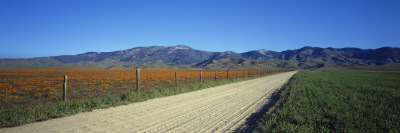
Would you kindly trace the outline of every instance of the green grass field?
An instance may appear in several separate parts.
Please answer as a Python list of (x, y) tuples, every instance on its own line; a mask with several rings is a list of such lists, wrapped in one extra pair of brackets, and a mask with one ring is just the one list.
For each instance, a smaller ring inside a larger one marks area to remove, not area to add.
[(400, 132), (400, 72), (299, 72), (293, 79), (291, 84), (287, 86), (283, 94), (287, 95), (281, 107), (272, 113), (268, 113), (259, 123), (259, 126), (253, 131), (258, 132)]

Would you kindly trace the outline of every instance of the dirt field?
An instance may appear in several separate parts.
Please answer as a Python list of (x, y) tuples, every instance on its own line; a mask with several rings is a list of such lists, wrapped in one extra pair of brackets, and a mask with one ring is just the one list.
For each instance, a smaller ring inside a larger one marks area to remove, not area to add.
[(261, 109), (268, 101), (272, 93), (286, 83), (296, 72), (289, 72), (246, 81), (244, 81), (210, 88), (188, 93), (149, 100), (144, 102), (140, 102), (121, 106), (81, 113), (67, 117), (29, 124), (17, 127), (0, 129), (0, 132), (233, 132), (244, 129), (248, 126), (248, 119), (255, 112)]

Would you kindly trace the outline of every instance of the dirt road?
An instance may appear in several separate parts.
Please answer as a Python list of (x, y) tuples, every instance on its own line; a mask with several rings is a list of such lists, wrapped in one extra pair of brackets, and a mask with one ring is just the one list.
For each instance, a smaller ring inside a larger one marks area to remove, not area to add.
[(296, 72), (288, 72), (275, 75), (224, 85), (210, 88), (188, 93), (160, 98), (150, 100), (121, 106), (81, 113), (67, 117), (29, 124), (17, 127), (0, 129), (0, 132), (94, 132), (235, 132), (237, 129), (245, 127), (248, 119), (253, 113), (258, 111), (261, 107), (267, 103), (271, 94), (287, 82)]

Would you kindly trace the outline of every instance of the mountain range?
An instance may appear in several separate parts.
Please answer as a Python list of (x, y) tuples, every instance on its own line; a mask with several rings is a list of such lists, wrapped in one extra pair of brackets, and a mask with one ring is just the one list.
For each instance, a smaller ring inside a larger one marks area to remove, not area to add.
[(344, 48), (326, 48), (312, 47), (308, 46), (298, 49), (279, 52), (263, 49), (250, 51), (242, 53), (237, 53), (232, 51), (218, 52), (213, 52), (198, 50), (192, 48), (184, 45), (179, 45), (175, 46), (161, 46), (139, 47), (125, 50), (110, 52), (91, 52), (75, 55), (67, 55), (22, 59), (0, 59), (0, 69), (121, 69), (144, 68), (186, 69), (191, 68), (214, 69), (230, 69), (253, 68), (269, 68), (302, 69), (326, 67), (345, 66), (357, 65), (364, 66), (387, 65), (400, 65), (400, 48), (392, 47), (384, 47), (376, 49)]

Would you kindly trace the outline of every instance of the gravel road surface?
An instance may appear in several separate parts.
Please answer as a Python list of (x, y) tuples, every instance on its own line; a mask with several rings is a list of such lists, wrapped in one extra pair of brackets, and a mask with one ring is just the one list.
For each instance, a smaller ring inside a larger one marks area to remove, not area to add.
[(24, 132), (28, 133), (35, 132), (93, 132), (242, 132), (249, 127), (249, 118), (257, 112), (266, 104), (273, 93), (287, 82), (296, 72), (293, 71), (245, 81), (209, 88), (187, 93), (171, 96), (153, 99), (147, 101), (92, 111), (55, 119), (23, 125), (18, 127), (0, 129), (0, 132)]

